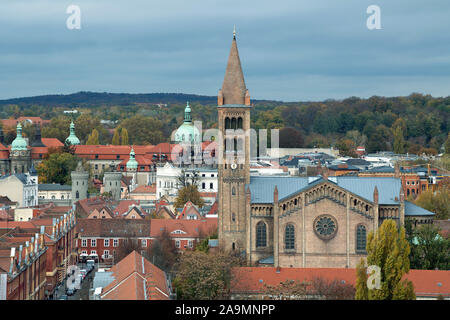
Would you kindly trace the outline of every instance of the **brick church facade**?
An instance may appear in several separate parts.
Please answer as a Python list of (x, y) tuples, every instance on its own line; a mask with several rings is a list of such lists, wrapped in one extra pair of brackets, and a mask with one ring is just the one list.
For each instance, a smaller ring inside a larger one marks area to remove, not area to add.
[[(245, 84), (235, 37), (234, 35), (223, 84), (218, 94), (218, 129), (223, 138), (219, 144), (218, 212), (219, 218), (219, 246), (226, 251), (233, 250), (245, 255), (249, 265), (265, 265), (278, 267), (329, 268), (355, 268), (361, 257), (366, 257), (366, 240), (369, 232), (376, 231), (384, 219), (394, 219), (399, 226), (405, 224), (405, 218), (431, 219), (434, 214), (406, 201), (400, 179), (392, 177), (327, 177), (326, 170), (316, 177), (264, 176), (250, 176), (250, 137), (244, 132), (250, 129), (250, 96)], [(226, 129), (234, 129), (232, 133)]]

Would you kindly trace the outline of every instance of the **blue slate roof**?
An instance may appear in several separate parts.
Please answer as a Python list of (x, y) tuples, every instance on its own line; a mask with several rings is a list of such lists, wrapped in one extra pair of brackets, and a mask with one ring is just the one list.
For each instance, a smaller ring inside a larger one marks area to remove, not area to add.
[(413, 203), (409, 202), (410, 201), (405, 201), (405, 216), (433, 216), (436, 214), (432, 212), (418, 206)]
[[(283, 199), (310, 188), (324, 181), (321, 177), (295, 177), (251, 176), (249, 185), (252, 203), (273, 203), (273, 194), (275, 186), (277, 185), (279, 201)], [(337, 185), (351, 192), (356, 195), (369, 201), (373, 201), (373, 193), (376, 185), (379, 193), (379, 204), (400, 204), (394, 197), (399, 197), (401, 185), (401, 180), (396, 178), (388, 177), (357, 177), (343, 176), (341, 177), (330, 177), (328, 181)]]
[(39, 191), (71, 191), (72, 187), (71, 185), (50, 184), (49, 184), (39, 184), (38, 187)]

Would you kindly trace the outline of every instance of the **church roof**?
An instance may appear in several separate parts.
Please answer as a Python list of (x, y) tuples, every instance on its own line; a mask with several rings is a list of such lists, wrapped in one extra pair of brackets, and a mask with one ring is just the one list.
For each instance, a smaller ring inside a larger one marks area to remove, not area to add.
[(418, 206), (411, 202), (407, 201), (405, 201), (405, 215), (412, 216), (433, 216), (436, 215), (432, 212)]
[(236, 40), (234, 35), (233, 38), (229, 56), (227, 66), (223, 83), (222, 88), (223, 104), (239, 104), (243, 105), (245, 102), (246, 87), (243, 73), (240, 61)]
[[(249, 185), (251, 193), (251, 203), (273, 203), (274, 188), (277, 187), (278, 191), (279, 199), (282, 200), (295, 194), (306, 190), (324, 181), (322, 177), (281, 177), (251, 176)], [(374, 189), (376, 185), (379, 192), (379, 204), (400, 204), (395, 198), (399, 196), (401, 185), (401, 180), (396, 178), (388, 177), (331, 177), (327, 180), (347, 190), (360, 197), (372, 202)]]

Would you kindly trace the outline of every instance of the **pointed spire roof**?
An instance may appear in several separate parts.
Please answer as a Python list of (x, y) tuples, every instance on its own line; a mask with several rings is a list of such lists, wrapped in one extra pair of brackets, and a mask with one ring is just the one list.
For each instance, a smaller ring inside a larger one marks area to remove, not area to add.
[(223, 96), (223, 104), (245, 104), (245, 99), (247, 90), (241, 65), (236, 40), (236, 33), (234, 29), (232, 43), (226, 70), (221, 92)]
[(35, 127), (35, 131), (34, 140), (32, 144), (30, 145), (33, 147), (45, 147), (45, 146), (42, 141), (41, 130), (41, 128), (39, 124), (36, 124)]

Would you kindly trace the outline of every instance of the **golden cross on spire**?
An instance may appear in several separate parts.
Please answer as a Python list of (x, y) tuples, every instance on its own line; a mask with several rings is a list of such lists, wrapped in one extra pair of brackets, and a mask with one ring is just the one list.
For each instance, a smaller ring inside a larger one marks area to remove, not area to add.
[(237, 37), (236, 36), (236, 27), (234, 24), (233, 34), (233, 38)]

